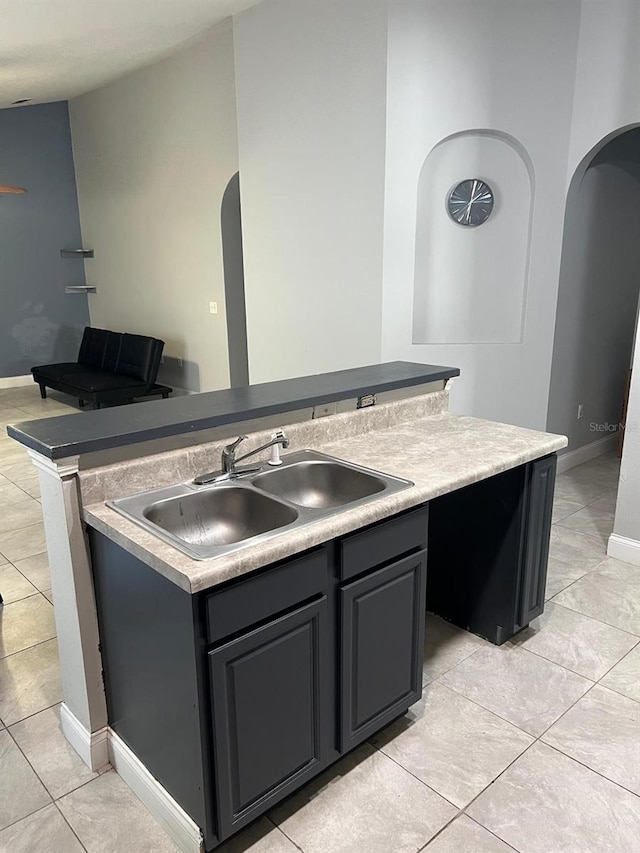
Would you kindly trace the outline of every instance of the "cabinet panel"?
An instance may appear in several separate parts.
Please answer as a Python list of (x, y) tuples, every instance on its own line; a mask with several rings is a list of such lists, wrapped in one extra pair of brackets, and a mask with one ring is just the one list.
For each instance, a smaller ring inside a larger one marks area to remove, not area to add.
[(422, 661), (424, 637), (426, 577), (426, 552), (422, 551), (343, 587), (340, 592), (342, 644), (341, 661), (341, 748), (343, 752), (353, 747), (400, 714), (421, 697), (422, 688)]
[(329, 715), (325, 707), (326, 662), (326, 598), (323, 597), (209, 653), (212, 692), (214, 748), (216, 771), (220, 836), (221, 840), (251, 820), (259, 813), (316, 774), (325, 759), (327, 748), (326, 724)]
[(520, 580), (520, 594), (519, 611), (517, 617), (518, 627), (523, 627), (543, 612), (552, 517), (556, 467), (556, 455), (536, 461), (530, 465), (528, 471), (527, 495), (525, 507), (525, 523)]

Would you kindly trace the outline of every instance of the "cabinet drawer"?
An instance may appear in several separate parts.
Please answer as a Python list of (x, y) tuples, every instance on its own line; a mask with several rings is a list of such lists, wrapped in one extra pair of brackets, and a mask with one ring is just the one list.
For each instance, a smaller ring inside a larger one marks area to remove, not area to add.
[(428, 506), (424, 506), (407, 513), (345, 537), (341, 543), (340, 578), (346, 580), (370, 569), (389, 561), (413, 550), (423, 549), (427, 546), (428, 524)]
[(324, 593), (327, 588), (327, 553), (325, 549), (320, 549), (287, 562), (278, 567), (269, 567), (263, 574), (253, 574), (241, 581), (209, 596), (206, 602), (207, 635), (209, 643), (214, 643), (276, 615), (320, 593)]

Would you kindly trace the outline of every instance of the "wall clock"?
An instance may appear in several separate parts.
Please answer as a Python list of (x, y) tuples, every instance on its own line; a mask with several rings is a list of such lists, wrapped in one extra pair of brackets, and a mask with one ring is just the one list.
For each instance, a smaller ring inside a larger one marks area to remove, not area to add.
[(491, 187), (480, 178), (464, 180), (456, 185), (451, 191), (447, 200), (447, 209), (452, 219), (457, 223), (464, 226), (476, 227), (483, 224), (490, 217), (494, 203), (494, 196)]

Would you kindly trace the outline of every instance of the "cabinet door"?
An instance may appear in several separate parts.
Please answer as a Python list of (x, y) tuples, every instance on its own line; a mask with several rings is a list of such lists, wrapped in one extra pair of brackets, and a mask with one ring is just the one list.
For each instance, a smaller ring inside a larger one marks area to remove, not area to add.
[(216, 772), (219, 836), (221, 840), (247, 823), (273, 803), (316, 774), (325, 760), (327, 749), (326, 723), (329, 717), (325, 704), (326, 684), (326, 596), (218, 648), (209, 653), (212, 698), (214, 759)]
[(556, 465), (556, 455), (533, 462), (528, 466), (526, 499), (524, 505), (525, 519), (521, 558), (520, 591), (516, 630), (525, 626), (533, 619), (543, 613), (552, 518)]
[(341, 671), (341, 751), (348, 751), (421, 698), (425, 614), (426, 570), (426, 551), (421, 551), (344, 586), (340, 591), (342, 644)]

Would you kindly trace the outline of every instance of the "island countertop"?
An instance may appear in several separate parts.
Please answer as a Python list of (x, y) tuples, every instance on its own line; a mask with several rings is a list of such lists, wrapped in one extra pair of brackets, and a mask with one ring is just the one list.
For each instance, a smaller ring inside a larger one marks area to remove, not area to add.
[(329, 518), (318, 520), (292, 532), (285, 532), (257, 545), (249, 546), (231, 554), (201, 561), (190, 558), (122, 516), (102, 502), (85, 507), (84, 516), (87, 523), (189, 593), (196, 593), (296, 554), (450, 492), (555, 452), (568, 445), (566, 437), (470, 417), (444, 413), (335, 441), (314, 445), (312, 449), (388, 474), (413, 481), (414, 485), (351, 510), (347, 509)]

